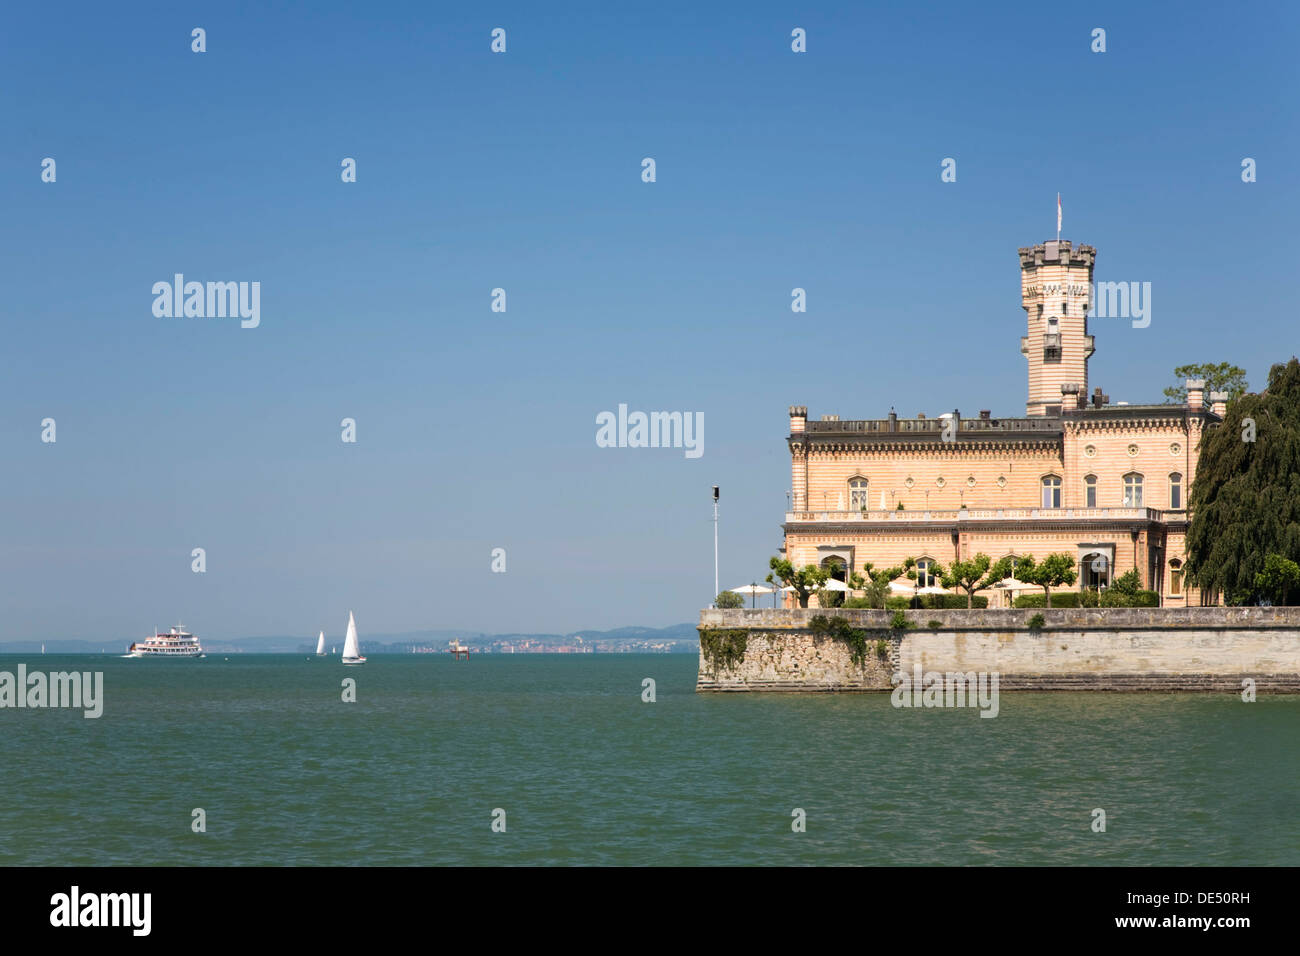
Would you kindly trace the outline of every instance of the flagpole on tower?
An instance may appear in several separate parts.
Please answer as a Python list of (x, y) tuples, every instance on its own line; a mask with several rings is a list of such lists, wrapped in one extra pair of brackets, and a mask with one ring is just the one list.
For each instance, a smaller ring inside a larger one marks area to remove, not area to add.
[(1062, 210), (1060, 197), (1060, 193), (1058, 191), (1057, 200), (1057, 241), (1059, 242), (1061, 230), (1062, 218)]

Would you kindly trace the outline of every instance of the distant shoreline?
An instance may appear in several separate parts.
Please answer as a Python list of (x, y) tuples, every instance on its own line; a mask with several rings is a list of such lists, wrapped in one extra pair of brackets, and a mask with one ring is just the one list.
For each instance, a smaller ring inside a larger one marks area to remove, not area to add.
[[(373, 639), (361, 641), (361, 651), (366, 654), (419, 656), (445, 654), (450, 640), (456, 640), (469, 647), (472, 654), (528, 654), (699, 653), (697, 625), (684, 623), (661, 628), (626, 627), (605, 631), (586, 630), (568, 634), (522, 633), (489, 634), (464, 630), (436, 630), (376, 635)], [(227, 640), (206, 639), (199, 633), (206, 654), (314, 654), (316, 638), (310, 634), (239, 638)], [(47, 654), (82, 655), (122, 655), (130, 644), (130, 639), (122, 638), (115, 641), (74, 639), (56, 640), (25, 639), (0, 642), (0, 655), (40, 655), (44, 646)], [(326, 635), (326, 648), (333, 650), (341, 643), (341, 636)]]

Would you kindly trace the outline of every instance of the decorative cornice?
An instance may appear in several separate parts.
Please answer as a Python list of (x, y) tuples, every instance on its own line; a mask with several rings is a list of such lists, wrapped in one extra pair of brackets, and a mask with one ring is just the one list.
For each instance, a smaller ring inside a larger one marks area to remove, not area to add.
[(829, 521), (787, 522), (781, 525), (784, 534), (852, 536), (896, 536), (901, 533), (957, 534), (962, 532), (1015, 533), (1024, 535), (1057, 532), (1106, 532), (1130, 534), (1136, 531), (1185, 531), (1187, 521), (1163, 522), (1158, 520), (1112, 519), (1036, 520), (1000, 519), (961, 519), (949, 521), (911, 521), (903, 519), (889, 522), (833, 522)]

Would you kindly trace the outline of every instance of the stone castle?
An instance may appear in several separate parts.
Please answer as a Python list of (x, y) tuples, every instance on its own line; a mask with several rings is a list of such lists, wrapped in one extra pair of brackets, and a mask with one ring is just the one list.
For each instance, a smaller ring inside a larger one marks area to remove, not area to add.
[[(1026, 417), (992, 418), (988, 410), (967, 418), (958, 411), (936, 417), (900, 418), (892, 409), (886, 418), (841, 421), (837, 415), (811, 421), (805, 406), (790, 407), (791, 507), (784, 524), (784, 554), (797, 567), (813, 564), (830, 568), (840, 581), (868, 561), (877, 567), (894, 566), (910, 556), (918, 558), (918, 586), (937, 585), (927, 568), (984, 553), (993, 558), (1068, 552), (1078, 559), (1078, 587), (1105, 587), (1117, 575), (1136, 568), (1143, 588), (1158, 592), (1163, 607), (1202, 605), (1202, 595), (1182, 581), (1188, 503), (1202, 434), (1224, 418), (1227, 395), (1205, 392), (1204, 382), (1188, 380), (1186, 404), (1112, 404), (1099, 388), (1088, 394), (1088, 362), (1095, 349), (1088, 328), (1095, 248), (1059, 240), (1019, 249), (1022, 302), (1028, 325), (1019, 347), (1029, 363)], [(1011, 595), (989, 589), (990, 607), (1009, 602)]]

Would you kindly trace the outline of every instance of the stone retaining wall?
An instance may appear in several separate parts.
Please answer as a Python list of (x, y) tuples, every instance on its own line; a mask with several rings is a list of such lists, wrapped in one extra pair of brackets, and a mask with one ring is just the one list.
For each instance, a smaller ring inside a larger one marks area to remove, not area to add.
[[(790, 609), (704, 610), (699, 627), (746, 631), (745, 658), (729, 668), (708, 660), (702, 644), (697, 684), (699, 691), (863, 691), (892, 689), (891, 676), (919, 665), (925, 671), (997, 672), (1003, 690), (1206, 690), (1239, 692), (1248, 677), (1260, 692), (1300, 692), (1300, 608), (1191, 608), (921, 610), (905, 612), (915, 628), (893, 631), (894, 611)], [(809, 630), (813, 616), (845, 617), (853, 627), (865, 630), (871, 650), (861, 665), (851, 662), (849, 645)], [(1044, 627), (1030, 631), (1026, 622), (1037, 613), (1044, 617)], [(885, 640), (884, 658), (877, 653), (875, 641)]]

